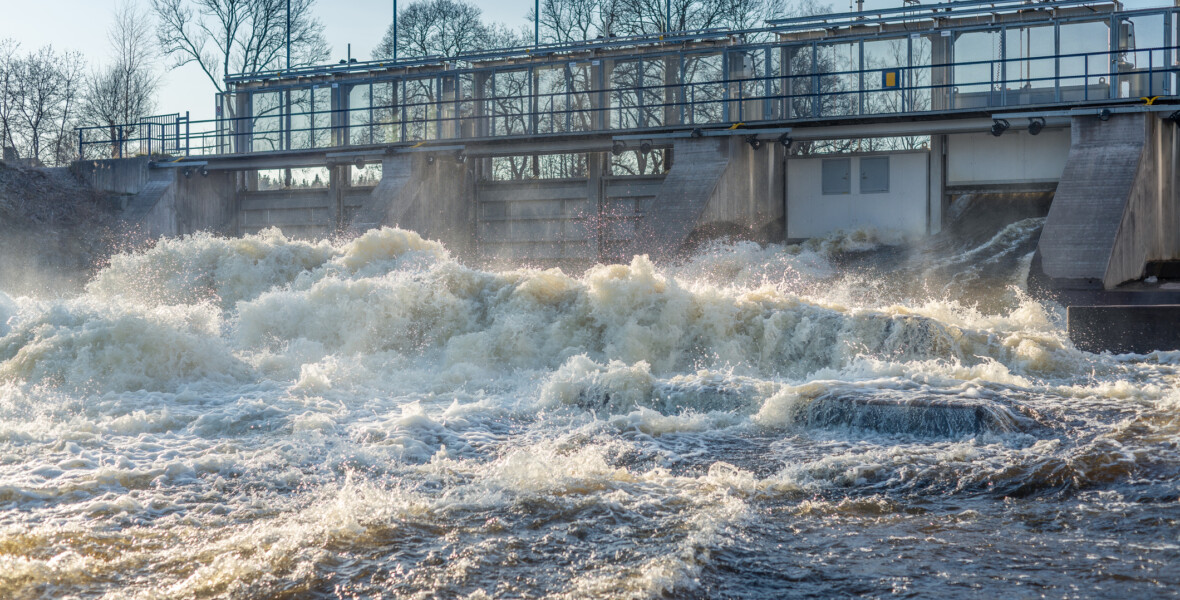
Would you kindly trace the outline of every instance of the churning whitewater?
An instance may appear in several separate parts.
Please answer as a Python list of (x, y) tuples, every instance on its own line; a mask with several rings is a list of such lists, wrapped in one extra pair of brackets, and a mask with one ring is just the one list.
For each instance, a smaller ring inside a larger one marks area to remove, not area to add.
[(0, 294), (0, 597), (209, 598), (339, 597), (452, 598), (1082, 597), (1156, 597), (1180, 595), (1180, 405), (1178, 355), (1117, 356), (1082, 353), (1067, 340), (1061, 307), (1027, 298), (1021, 288), (1042, 219), (1028, 218), (965, 241), (902, 246), (861, 231), (790, 247), (718, 242), (677, 265), (655, 265), (643, 256), (576, 275), (553, 269), (487, 270), (461, 264), (440, 244), (388, 227), (342, 242), (288, 240), (275, 230), (235, 239), (201, 235), (163, 240), (148, 250), (116, 256), (77, 296), (49, 300)]

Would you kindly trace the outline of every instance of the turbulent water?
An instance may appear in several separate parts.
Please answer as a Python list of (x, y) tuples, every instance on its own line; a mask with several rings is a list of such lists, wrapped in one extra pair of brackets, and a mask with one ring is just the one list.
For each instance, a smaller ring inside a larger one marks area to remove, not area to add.
[(917, 246), (887, 245), (864, 231), (790, 247), (715, 243), (680, 265), (654, 265), (643, 257), (573, 275), (554, 270), (489, 271), (463, 265), (439, 245), (402, 230), (384, 229), (338, 243), (287, 240), (274, 230), (238, 240), (196, 235), (116, 257), (79, 296), (52, 300), (0, 295), (0, 597), (217, 598), (331, 597), (420, 598), (1119, 597), (1180, 595), (1180, 428), (1179, 355), (1115, 356), (1078, 352), (1064, 334), (1062, 308), (1028, 299), (1020, 289), (1042, 220), (1022, 219), (984, 235)]

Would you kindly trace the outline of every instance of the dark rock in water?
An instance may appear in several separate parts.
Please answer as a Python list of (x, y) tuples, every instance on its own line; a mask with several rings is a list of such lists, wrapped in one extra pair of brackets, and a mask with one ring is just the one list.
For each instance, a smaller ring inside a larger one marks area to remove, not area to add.
[(869, 395), (837, 392), (823, 395), (812, 401), (799, 417), (799, 423), (808, 427), (852, 427), (872, 430), (882, 433), (942, 437), (959, 437), (988, 433), (1004, 433), (1024, 430), (1033, 423), (1026, 417), (1014, 413), (1005, 407), (989, 400), (951, 396), (916, 396)]

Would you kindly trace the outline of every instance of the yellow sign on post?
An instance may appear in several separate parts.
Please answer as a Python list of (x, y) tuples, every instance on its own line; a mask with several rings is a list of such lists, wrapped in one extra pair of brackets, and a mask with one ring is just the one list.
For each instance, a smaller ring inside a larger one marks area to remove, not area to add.
[(895, 88), (899, 88), (901, 85), (901, 69), (888, 69), (883, 71), (882, 72), (882, 88), (886, 89)]

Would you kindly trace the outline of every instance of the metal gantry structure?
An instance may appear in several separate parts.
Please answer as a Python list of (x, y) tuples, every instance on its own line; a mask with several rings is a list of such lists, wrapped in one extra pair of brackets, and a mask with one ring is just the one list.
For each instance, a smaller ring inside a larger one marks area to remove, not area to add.
[(226, 77), (228, 92), (217, 97), (218, 118), (198, 122), (177, 116), (171, 126), (147, 123), (78, 129), (79, 157), (86, 159), (146, 154), (204, 157), (273, 153), (321, 153), (334, 149), (417, 147), (503, 139), (528, 140), (657, 134), (717, 128), (786, 128), (808, 124), (989, 114), (1021, 108), (1050, 111), (1079, 106), (1151, 101), (1176, 95), (1180, 7), (1128, 10), (1115, 0), (960, 0), (934, 4), (784, 19), (753, 30), (684, 32), (472, 53), (456, 57), (423, 57), (288, 69)]

